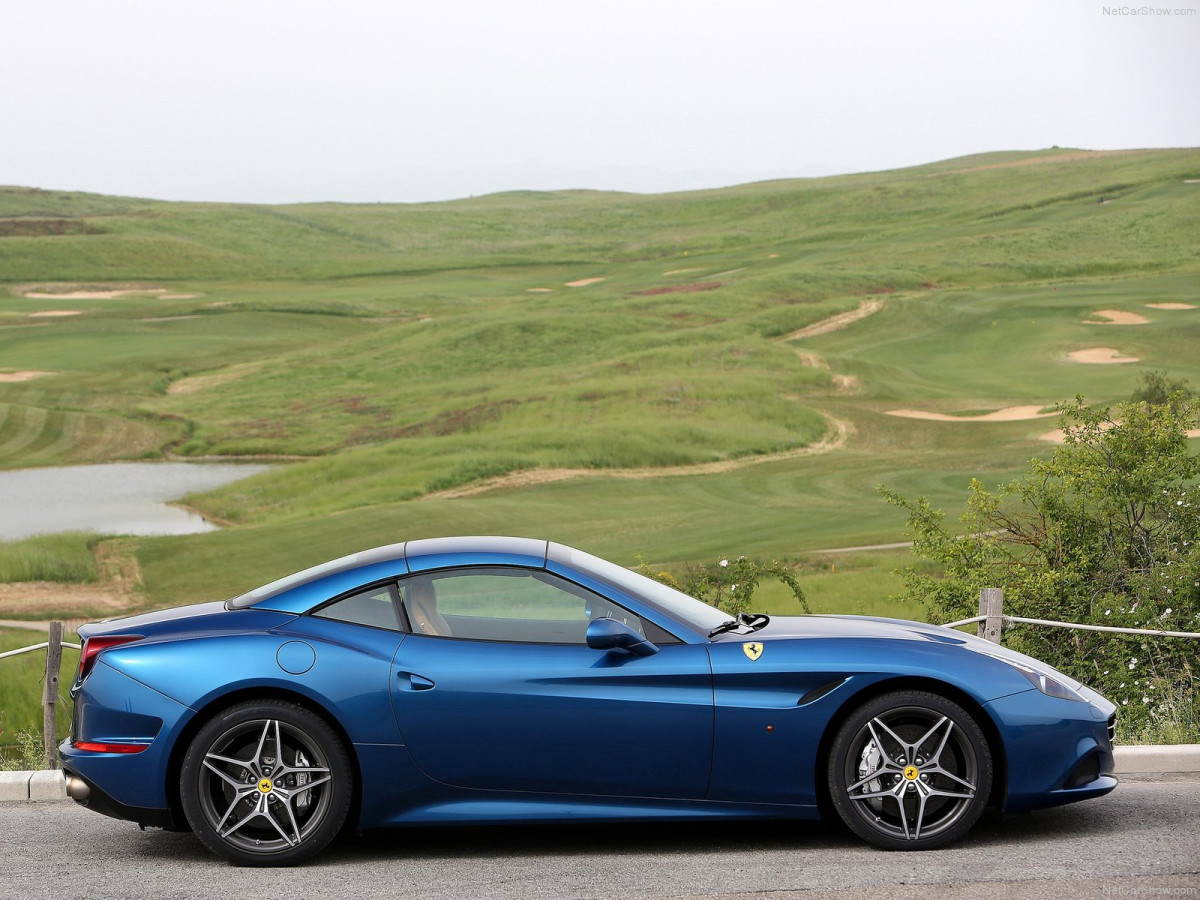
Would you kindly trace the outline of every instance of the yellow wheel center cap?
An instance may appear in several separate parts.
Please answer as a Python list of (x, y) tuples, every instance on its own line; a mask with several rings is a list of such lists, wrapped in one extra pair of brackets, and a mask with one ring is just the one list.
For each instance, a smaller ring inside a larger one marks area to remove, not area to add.
[(273, 788), (273, 782), (268, 778), (262, 778), (257, 785), (259, 791), (264, 794), (267, 794), (271, 792)]
[(904, 778), (909, 781), (915, 781), (920, 775), (919, 769), (915, 766), (909, 765), (903, 771)]

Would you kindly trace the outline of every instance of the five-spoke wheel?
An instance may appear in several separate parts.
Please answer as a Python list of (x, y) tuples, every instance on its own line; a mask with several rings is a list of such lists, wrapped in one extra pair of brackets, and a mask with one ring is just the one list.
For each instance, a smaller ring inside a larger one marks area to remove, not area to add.
[(981, 816), (991, 788), (993, 769), (987, 741), (975, 720), (962, 707), (939, 695), (915, 690), (884, 694), (864, 704), (844, 723), (834, 740), (827, 766), (831, 799), (843, 821), (864, 840), (886, 849), (928, 849), (946, 844), (965, 834)]
[(256, 701), (236, 705), (215, 716), (197, 733), (185, 756), (181, 773), (181, 802), (191, 828), (210, 849), (232, 861), (249, 865), (284, 865), (307, 859), (325, 847), (339, 831), (350, 808), (353, 778), (349, 760), (340, 740), (325, 721), (299, 705), (270, 701)]

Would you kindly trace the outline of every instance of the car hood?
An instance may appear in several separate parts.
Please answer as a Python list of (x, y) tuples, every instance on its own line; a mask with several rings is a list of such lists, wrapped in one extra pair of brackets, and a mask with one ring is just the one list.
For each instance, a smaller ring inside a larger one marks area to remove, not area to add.
[[(1043, 662), (977, 636), (941, 626), (898, 619), (845, 615), (812, 615), (808, 616), (772, 616), (766, 626), (753, 633), (754, 639), (766, 641), (784, 639), (867, 639), (930, 642), (956, 646), (1051, 675), (1077, 689), (1080, 683)], [(749, 635), (738, 634), (731, 637), (745, 642)]]

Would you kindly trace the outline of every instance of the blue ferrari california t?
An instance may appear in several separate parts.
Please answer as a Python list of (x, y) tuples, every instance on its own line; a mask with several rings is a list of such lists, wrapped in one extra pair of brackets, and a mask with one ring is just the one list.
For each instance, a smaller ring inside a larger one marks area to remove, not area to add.
[(975, 637), (931, 624), (850, 616), (730, 615), (610, 562), (549, 541), (506, 537), (465, 537), (408, 541), (334, 560), (234, 598), (84, 626), (71, 736), (59, 746), (71, 797), (95, 811), (142, 824), (193, 831), (216, 854), (243, 865), (284, 865), (311, 858), (344, 829), (456, 823), (729, 818), (816, 818), (826, 809), (867, 842), (887, 849), (928, 849), (962, 837), (987, 807), (1021, 811), (1095, 797), (1113, 790), (1113, 703), (1044, 664)]

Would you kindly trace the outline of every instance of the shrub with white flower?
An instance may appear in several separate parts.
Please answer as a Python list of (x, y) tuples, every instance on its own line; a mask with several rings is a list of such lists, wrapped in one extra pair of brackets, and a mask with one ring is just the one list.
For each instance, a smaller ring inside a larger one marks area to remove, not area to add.
[(764, 578), (778, 580), (788, 588), (804, 612), (811, 612), (793, 569), (777, 561), (766, 563), (742, 556), (732, 559), (724, 556), (711, 567), (703, 563), (688, 564), (681, 580), (667, 572), (655, 570), (639, 558), (638, 570), (641, 574), (667, 584), (733, 615), (750, 610), (753, 602), (753, 596), (759, 584)]
[[(1174, 393), (1162, 400), (1122, 403), (1111, 409), (1086, 407), (1081, 398), (1063, 405), (1065, 442), (1046, 459), (1032, 459), (1027, 475), (992, 492), (972, 481), (965, 512), (954, 528), (922, 498), (913, 501), (880, 487), (887, 500), (906, 509), (914, 553), (941, 565), (940, 576), (910, 567), (905, 573), (908, 597), (929, 607), (936, 622), (976, 616), (980, 588), (1002, 587), (1006, 613), (1021, 617), (1177, 632), (1200, 632), (1200, 496), (1200, 457), (1191, 453), (1186, 432), (1200, 425), (1200, 400)], [(1021, 625), (1005, 628), (1004, 643), (1043, 660), (1102, 692), (1124, 709), (1118, 717), (1119, 736), (1184, 732), (1191, 741), (1200, 741), (1200, 706), (1194, 669), (1200, 654), (1200, 639), (1135, 636)], [(1121, 682), (1121, 674), (1137, 673), (1141, 686)]]

